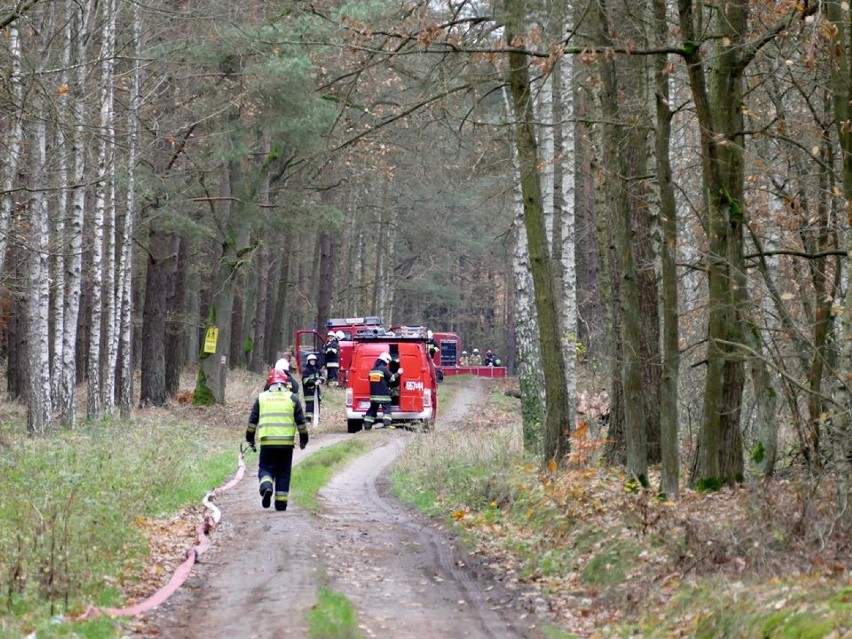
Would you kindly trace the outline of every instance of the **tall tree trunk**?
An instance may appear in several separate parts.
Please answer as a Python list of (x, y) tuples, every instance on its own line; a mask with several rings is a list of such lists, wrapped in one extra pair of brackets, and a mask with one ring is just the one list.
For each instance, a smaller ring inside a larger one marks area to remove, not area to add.
[(89, 0), (77, 10), (77, 0), (67, 0), (69, 21), (77, 28), (74, 39), (75, 48), (76, 75), (72, 95), (74, 108), (71, 147), (74, 187), (68, 229), (68, 256), (64, 263), (66, 271), (64, 277), (65, 299), (62, 358), (59, 386), (59, 404), (58, 408), (63, 426), (68, 429), (74, 428), (76, 417), (77, 359), (82, 350), (78, 348), (78, 330), (80, 318), (82, 287), (82, 264), (83, 242), (87, 188), (83, 186), (87, 172), (86, 135), (88, 115), (86, 105), (86, 97), (88, 89), (88, 43), (90, 39), (90, 23), (95, 12), (95, 0)]
[[(655, 141), (655, 155), (657, 179), (659, 193), (662, 240), (660, 244), (662, 293), (662, 382), (660, 398), (660, 445), (662, 466), (660, 492), (669, 499), (675, 500), (679, 499), (679, 483), (680, 471), (678, 425), (678, 390), (680, 359), (679, 344), (677, 258), (677, 214), (670, 157), (671, 145), (671, 119), (669, 79), (666, 70), (668, 62), (666, 56), (657, 56), (655, 60), (656, 114)], [(666, 13), (667, 0), (653, 0), (654, 35), (658, 42), (666, 42), (668, 38), (668, 25)]]
[(10, 82), (12, 104), (19, 106), (19, 110), (11, 115), (12, 124), (7, 137), (7, 150), (5, 160), (5, 171), (3, 187), (0, 203), (0, 269), (3, 269), (8, 243), (8, 233), (15, 208), (15, 188), (17, 180), (20, 160), (23, 134), (23, 96), (24, 92), (20, 40), (20, 36), (16, 22), (12, 22), (8, 27), (8, 33), (11, 63), (11, 71)]
[(748, 63), (745, 35), (749, 5), (746, 1), (729, 2), (724, 12), (719, 12), (716, 24), (720, 38), (709, 71), (712, 82), (707, 84), (703, 58), (698, 45), (691, 0), (679, 0), (679, 16), (690, 83), (701, 133), (704, 180), (708, 191), (709, 205), (704, 224), (709, 234), (709, 250), (707, 258), (709, 305), (707, 360), (703, 411), (696, 462), (691, 482), (699, 488), (712, 488), (741, 481), (743, 474), (742, 438), (740, 420), (744, 380), (743, 342), (743, 308), (746, 296), (743, 230), (744, 213), (743, 206), (744, 171), (743, 152), (745, 141), (742, 110), (743, 98), (742, 75)]
[[(834, 34), (836, 45), (833, 49), (836, 58), (831, 65), (831, 85), (834, 97), (835, 124), (841, 147), (842, 184), (846, 218), (846, 249), (848, 257), (852, 257), (852, 184), (852, 127), (848, 126), (852, 118), (852, 41), (852, 26), (849, 22), (848, 8), (838, 1), (825, 2), (827, 17), (836, 28)], [(849, 506), (850, 485), (852, 481), (852, 286), (847, 282), (842, 314), (839, 318), (841, 352), (838, 374), (833, 386), (830, 440), (832, 444), (833, 460), (836, 466), (838, 512), (844, 513), (844, 523), (852, 522), (852, 510)], [(849, 265), (847, 260), (847, 281)]]
[(232, 185), (236, 183), (237, 164), (233, 161), (229, 161), (224, 164), (220, 192), (220, 203), (217, 207), (217, 217), (226, 222), (223, 226), (226, 236), (222, 238), (221, 255), (213, 282), (208, 328), (215, 327), (219, 330), (215, 353), (204, 353), (198, 376), (194, 398), (195, 404), (208, 404), (212, 402), (224, 404), (228, 365), (229, 367), (233, 309), (235, 296), (236, 277), (244, 258), (242, 247), (246, 244), (248, 237), (246, 227), (236, 228), (232, 218)]
[(289, 337), (287, 330), (288, 307), (290, 286), (290, 276), (291, 252), (294, 245), (293, 234), (285, 229), (281, 248), (277, 253), (279, 262), (275, 301), (274, 317), (272, 335), (267, 356), (267, 361), (275, 361), (276, 353), (287, 345)]
[[(565, 365), (559, 338), (559, 315), (553, 288), (553, 279), (548, 258), (547, 239), (543, 213), (527, 56), (521, 51), (513, 50), (508, 55), (509, 70), (508, 80), (511, 88), (513, 111), (515, 122), (514, 132), (521, 172), (521, 185), (524, 207), (524, 223), (528, 238), (528, 248), (535, 293), (535, 302), (539, 324), (539, 337), (545, 381), (546, 407), (544, 426), (544, 460), (558, 464), (564, 463), (570, 450), (570, 434), (574, 423), (566, 391)], [(506, 43), (522, 42), (526, 15), (526, 3), (522, 0), (508, 0), (505, 6), (508, 13)]]
[[(640, 322), (641, 317), (639, 277), (634, 254), (632, 224), (632, 211), (629, 188), (624, 180), (630, 175), (626, 153), (618, 148), (618, 141), (624, 138), (623, 127), (618, 124), (620, 117), (618, 106), (619, 89), (613, 60), (604, 57), (599, 60), (603, 82), (602, 105), (605, 122), (603, 139), (605, 176), (605, 186), (612, 205), (613, 227), (616, 261), (620, 284), (620, 298), (612, 309), (619, 313), (622, 349), (621, 379), (624, 395), (624, 431), (628, 475), (647, 487), (647, 415), (644, 395), (643, 374), (643, 337)], [(601, 0), (598, 14), (601, 44), (610, 47), (607, 5)]]
[[(554, 259), (560, 259), (560, 281), (562, 300), (560, 311), (562, 330), (562, 346), (565, 370), (566, 392), (571, 418), (576, 414), (578, 323), (576, 256), (576, 227), (575, 220), (576, 198), (575, 177), (576, 173), (575, 142), (574, 83), (574, 61), (572, 57), (563, 57), (557, 63), (554, 73), (554, 129), (555, 157), (558, 162), (554, 174), (558, 199), (555, 208), (554, 247)], [(573, 23), (569, 5), (564, 3), (565, 15), (560, 12), (558, 21), (563, 33), (570, 32)]]
[[(91, 305), (89, 351), (87, 416), (91, 421), (103, 417), (104, 408), (103, 383), (104, 365), (102, 361), (103, 317), (105, 270), (105, 227), (107, 216), (111, 214), (113, 164), (112, 147), (109, 134), (113, 126), (113, 79), (116, 15), (114, 0), (108, 0), (103, 7), (103, 18), (101, 60), (101, 92), (100, 129), (102, 134), (98, 156), (98, 179), (95, 190), (91, 276)], [(107, 291), (108, 295), (112, 296), (112, 291)]]
[(323, 229), (320, 233), (319, 252), (319, 277), (317, 299), (316, 327), (323, 327), (331, 315), (331, 305), (334, 287), (335, 240), (333, 232)]
[(145, 298), (143, 310), (143, 326), (141, 352), (140, 406), (164, 406), (167, 396), (166, 385), (165, 340), (170, 272), (174, 267), (180, 240), (173, 233), (160, 229), (155, 221), (151, 220), (148, 241), (148, 255)]
[[(521, 173), (517, 152), (513, 147), (512, 157), (516, 168), (513, 189), (515, 215), (512, 226), (513, 249), (512, 268), (514, 282), (513, 293), (515, 328), (517, 340), (517, 368), (521, 397), (522, 425), (524, 450), (532, 454), (542, 454), (543, 421), (546, 398), (542, 369), (539, 365), (541, 358), (538, 336), (539, 332), (533, 296), (533, 282), (531, 273), (526, 229), (524, 225), (524, 204), (521, 189)], [(504, 90), (507, 118), (511, 122), (513, 111), (508, 93)]]
[(33, 126), (33, 173), (35, 177), (35, 189), (30, 208), (27, 304), (27, 347), (29, 375), (28, 396), (27, 433), (40, 436), (47, 434), (52, 427), (53, 411), (51, 400), (49, 319), (50, 296), (49, 285), (49, 207), (46, 184), (43, 176), (48, 175), (47, 134), (44, 118), (40, 115)]
[(270, 304), (269, 293), (269, 251), (267, 245), (262, 245), (258, 250), (256, 263), (257, 273), (257, 287), (256, 304), (251, 332), (253, 336), (253, 348), (249, 368), (254, 371), (259, 373), (263, 371), (267, 363), (265, 356), (267, 348), (267, 308)]
[(168, 270), (165, 333), (165, 352), (169, 355), (166, 359), (165, 366), (165, 391), (168, 398), (176, 395), (180, 388), (180, 379), (184, 363), (183, 349), (180, 348), (184, 340), (184, 328), (186, 324), (186, 286), (189, 257), (187, 242), (183, 237), (176, 236), (174, 241), (175, 257)]
[(133, 263), (133, 238), (137, 205), (136, 188), (137, 163), (139, 154), (139, 123), (142, 85), (141, 56), (142, 49), (141, 34), (141, 25), (138, 4), (133, 3), (131, 32), (132, 30), (134, 55), (132, 87), (127, 116), (128, 142), (126, 201), (126, 210), (121, 235), (118, 277), (120, 282), (117, 303), (119, 310), (120, 360), (119, 364), (121, 385), (118, 399), (121, 417), (125, 419), (129, 418), (133, 402), (133, 373), (134, 369), (133, 348), (133, 296), (132, 285)]

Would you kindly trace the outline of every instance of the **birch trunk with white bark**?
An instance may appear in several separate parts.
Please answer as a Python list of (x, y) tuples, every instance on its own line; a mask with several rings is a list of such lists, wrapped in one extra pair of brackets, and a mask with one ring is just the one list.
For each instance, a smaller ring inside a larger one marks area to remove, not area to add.
[(23, 113), (23, 80), (21, 54), (20, 36), (16, 21), (8, 27), (8, 33), (11, 62), (10, 88), (13, 104), (17, 106), (17, 112), (12, 115), (12, 123), (7, 138), (7, 149), (2, 199), (0, 206), (0, 269), (2, 269), (8, 244), (8, 236), (13, 212), (15, 208), (16, 186), (19, 165), (20, 161), (23, 127), (22, 123)]
[(51, 397), (49, 319), (50, 298), (49, 281), (49, 204), (45, 179), (47, 172), (47, 129), (44, 117), (41, 113), (33, 125), (33, 147), (35, 151), (33, 160), (34, 194), (31, 201), (28, 245), (27, 348), (29, 372), (27, 430), (31, 435), (46, 435), (52, 427), (53, 413)]
[(68, 429), (74, 428), (76, 417), (76, 396), (77, 374), (76, 366), (77, 344), (77, 332), (81, 298), (83, 237), (87, 189), (83, 185), (86, 172), (86, 135), (88, 110), (86, 104), (88, 73), (87, 59), (91, 20), (95, 10), (95, 0), (90, 0), (79, 8), (76, 0), (67, 0), (68, 19), (76, 30), (72, 38), (75, 44), (74, 56), (76, 65), (75, 85), (70, 93), (72, 97), (73, 123), (71, 146), (73, 185), (70, 214), (66, 230), (68, 234), (68, 258), (64, 261), (65, 271), (64, 282), (65, 288), (62, 338), (63, 342), (59, 389), (59, 411), (63, 426)]
[(103, 9), (103, 18), (101, 57), (101, 101), (99, 126), (101, 138), (98, 156), (98, 178), (95, 189), (95, 201), (93, 221), (91, 276), (91, 308), (88, 374), (87, 415), (90, 420), (100, 419), (104, 413), (104, 389), (103, 384), (104, 364), (101, 351), (104, 315), (105, 255), (107, 217), (112, 214), (108, 209), (112, 201), (112, 164), (110, 134), (113, 124), (113, 81), (115, 34), (115, 21), (114, 0), (108, 0)]
[(133, 401), (133, 365), (132, 348), (133, 326), (132, 309), (133, 235), (137, 204), (136, 195), (136, 178), (139, 149), (139, 122), (141, 102), (142, 74), (140, 61), (142, 49), (140, 16), (138, 4), (134, 3), (132, 9), (132, 29), (134, 52), (132, 91), (127, 114), (128, 138), (126, 210), (120, 238), (120, 248), (118, 269), (119, 285), (116, 300), (119, 311), (119, 342), (120, 360), (119, 364), (121, 385), (119, 392), (119, 407), (121, 418), (130, 417)]

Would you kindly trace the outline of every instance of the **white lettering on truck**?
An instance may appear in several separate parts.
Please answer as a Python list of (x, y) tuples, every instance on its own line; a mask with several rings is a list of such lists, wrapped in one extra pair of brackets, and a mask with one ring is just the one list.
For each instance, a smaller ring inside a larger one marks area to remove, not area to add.
[(405, 386), (406, 390), (423, 390), (424, 386), (423, 381), (406, 381)]

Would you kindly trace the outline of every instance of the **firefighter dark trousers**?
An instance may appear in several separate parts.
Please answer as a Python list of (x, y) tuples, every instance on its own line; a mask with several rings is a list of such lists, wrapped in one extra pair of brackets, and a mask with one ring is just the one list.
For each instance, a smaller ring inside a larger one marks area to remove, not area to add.
[(290, 484), (294, 445), (286, 445), (272, 446), (260, 444), (258, 479), (259, 477), (259, 491), (261, 496), (268, 490), (273, 490), (275, 509), (282, 512), (287, 509), (289, 486)]
[(381, 407), (383, 414), (383, 425), (389, 428), (392, 424), (392, 404), (389, 402), (376, 402), (371, 400), (370, 405), (364, 416), (364, 428), (368, 430), (371, 429), (376, 420), (379, 408)]
[(314, 394), (305, 397), (305, 419), (309, 424), (313, 419), (315, 408), (318, 414), (321, 401), (321, 398), (319, 402), (314, 402)]

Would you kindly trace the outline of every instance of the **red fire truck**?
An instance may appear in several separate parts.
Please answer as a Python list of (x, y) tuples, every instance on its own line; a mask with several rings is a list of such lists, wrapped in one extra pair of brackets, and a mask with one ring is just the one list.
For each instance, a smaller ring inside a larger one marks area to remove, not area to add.
[(425, 327), (408, 327), (402, 326), (388, 332), (377, 333), (367, 330), (358, 331), (353, 337), (351, 359), (346, 376), (347, 380), (345, 401), (348, 433), (356, 433), (362, 429), (364, 416), (370, 405), (370, 385), (369, 374), (380, 354), (386, 352), (391, 355), (390, 371), (402, 370), (399, 386), (391, 390), (392, 417), (394, 424), (419, 425), (427, 429), (431, 428), (436, 418), (438, 405), (437, 384), (441, 377), (428, 353)]

